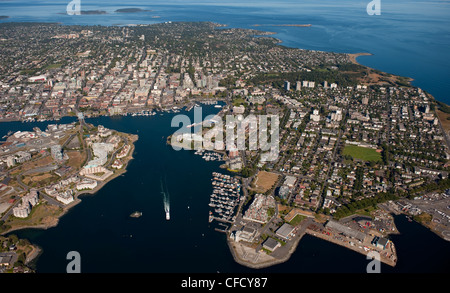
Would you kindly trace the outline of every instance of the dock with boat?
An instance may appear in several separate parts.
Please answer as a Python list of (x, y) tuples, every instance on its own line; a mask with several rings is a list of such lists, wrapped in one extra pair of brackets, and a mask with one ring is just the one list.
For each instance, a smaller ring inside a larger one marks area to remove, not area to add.
[(208, 151), (204, 149), (199, 149), (193, 154), (202, 156), (203, 159), (207, 161), (220, 161), (224, 160), (223, 155), (219, 153), (212, 151)]
[(216, 231), (225, 232), (229, 229), (226, 224), (233, 224), (236, 217), (236, 208), (243, 199), (240, 194), (241, 186), (240, 181), (236, 178), (229, 175), (213, 172), (213, 178), (211, 179), (213, 188), (213, 192), (210, 196), (210, 201), (209, 205), (211, 208), (209, 212), (209, 222), (216, 220), (221, 225), (225, 227), (223, 230), (216, 228)]

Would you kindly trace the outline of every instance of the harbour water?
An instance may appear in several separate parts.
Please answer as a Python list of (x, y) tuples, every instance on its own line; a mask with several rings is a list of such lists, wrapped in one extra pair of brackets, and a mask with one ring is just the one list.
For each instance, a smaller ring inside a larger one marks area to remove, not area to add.
[[(226, 243), (225, 234), (215, 231), (218, 221), (208, 222), (210, 196), (214, 190), (212, 185), (213, 173), (231, 174), (220, 168), (221, 161), (207, 161), (192, 151), (176, 151), (166, 144), (166, 139), (175, 129), (169, 126), (174, 113), (166, 113), (149, 117), (103, 117), (87, 119), (89, 123), (139, 135), (134, 154), (125, 174), (110, 182), (96, 194), (83, 196), (81, 202), (60, 219), (58, 226), (46, 230), (29, 229), (13, 232), (18, 236), (28, 239), (42, 248), (43, 252), (36, 262), (37, 272), (65, 272), (68, 262), (65, 257), (69, 251), (78, 251), (81, 256), (81, 272), (119, 272), (206, 273), (227, 272), (231, 273), (250, 272), (298, 273), (302, 272), (317, 273), (365, 273), (368, 262), (365, 256), (309, 235), (304, 236), (296, 251), (286, 263), (256, 271), (235, 263)], [(402, 234), (392, 236), (399, 255), (398, 265), (394, 268), (382, 264), (381, 272), (449, 272), (450, 244), (415, 222), (408, 222), (402, 215), (396, 218), (396, 225)], [(22, 123), (18, 122), (0, 123), (0, 135), (4, 135), (10, 130), (29, 130), (36, 126), (45, 129), (47, 122)], [(165, 176), (170, 196), (170, 222), (165, 219), (164, 205), (161, 194), (161, 176)], [(203, 116), (215, 113), (219, 110), (212, 105), (203, 107)], [(129, 217), (135, 211), (140, 211), (143, 215), (137, 219)], [(74, 118), (63, 118), (60, 123), (72, 122)], [(181, 110), (180, 114), (193, 115), (193, 110), (187, 113)]]

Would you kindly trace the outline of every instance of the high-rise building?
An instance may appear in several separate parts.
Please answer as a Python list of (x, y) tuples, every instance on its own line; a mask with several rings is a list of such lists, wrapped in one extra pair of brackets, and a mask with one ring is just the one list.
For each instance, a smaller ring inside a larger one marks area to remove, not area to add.
[(53, 145), (51, 148), (51, 153), (52, 157), (56, 160), (62, 160), (63, 158), (62, 149), (61, 145)]
[(284, 83), (284, 87), (286, 91), (289, 91), (290, 89), (290, 82), (289, 81), (285, 81)]

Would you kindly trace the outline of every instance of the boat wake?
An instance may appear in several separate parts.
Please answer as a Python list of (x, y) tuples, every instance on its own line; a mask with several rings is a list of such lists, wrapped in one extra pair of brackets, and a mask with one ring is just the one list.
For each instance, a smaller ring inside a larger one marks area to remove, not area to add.
[(161, 176), (161, 192), (163, 196), (164, 212), (165, 210), (166, 216), (166, 220), (170, 220), (170, 197), (169, 193), (167, 189), (167, 184), (165, 179), (163, 183), (163, 179)]

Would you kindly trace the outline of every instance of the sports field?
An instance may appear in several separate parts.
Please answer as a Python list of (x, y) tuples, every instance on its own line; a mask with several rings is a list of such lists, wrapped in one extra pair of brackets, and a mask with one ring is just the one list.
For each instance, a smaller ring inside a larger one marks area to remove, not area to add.
[(343, 151), (343, 154), (352, 156), (354, 159), (358, 159), (366, 161), (380, 161), (381, 159), (381, 153), (376, 151), (376, 150), (369, 148), (356, 146), (354, 145), (346, 145)]
[(278, 174), (264, 171), (260, 171), (257, 175), (255, 183), (254, 182), (257, 191), (261, 192), (265, 192), (271, 188), (273, 187), (273, 186), (277, 181), (279, 177), (279, 175)]

